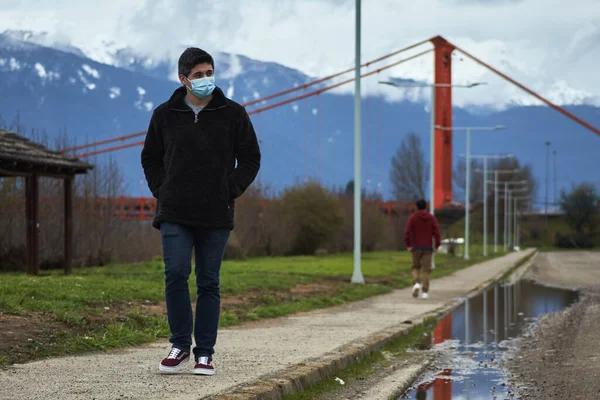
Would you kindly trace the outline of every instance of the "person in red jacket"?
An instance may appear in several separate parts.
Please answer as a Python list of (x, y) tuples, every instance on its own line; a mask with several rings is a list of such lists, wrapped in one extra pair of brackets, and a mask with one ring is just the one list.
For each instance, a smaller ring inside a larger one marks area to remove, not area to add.
[[(421, 199), (416, 202), (417, 210), (409, 218), (405, 229), (404, 240), (408, 250), (412, 253), (413, 292), (412, 293), (413, 297), (418, 297), (422, 288), (422, 293), (421, 297), (426, 300), (429, 296), (429, 277), (432, 267), (432, 260), (433, 252), (437, 252), (441, 241), (439, 226), (437, 219), (425, 209), (427, 205), (425, 200)], [(421, 286), (420, 272), (424, 273)]]

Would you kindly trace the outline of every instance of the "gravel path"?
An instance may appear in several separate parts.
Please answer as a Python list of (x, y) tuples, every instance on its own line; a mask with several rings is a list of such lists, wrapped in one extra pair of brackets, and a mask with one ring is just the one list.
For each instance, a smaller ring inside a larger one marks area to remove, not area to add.
[(527, 399), (600, 399), (600, 346), (598, 342), (600, 327), (600, 253), (588, 252), (542, 253), (536, 258), (534, 267), (526, 274), (527, 278), (546, 285), (580, 290), (581, 300), (561, 313), (551, 314), (541, 318), (531, 335), (522, 340), (518, 355), (507, 365), (512, 375), (513, 384), (520, 388), (520, 397)]

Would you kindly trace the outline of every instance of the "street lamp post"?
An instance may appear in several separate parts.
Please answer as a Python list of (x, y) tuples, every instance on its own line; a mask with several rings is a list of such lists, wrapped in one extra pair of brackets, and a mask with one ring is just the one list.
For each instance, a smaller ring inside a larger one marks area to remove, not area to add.
[[(495, 170), (494, 173), (495, 178), (494, 181), (494, 237), (494, 253), (497, 253), (498, 226), (498, 174), (499, 174), (498, 170)], [(486, 181), (486, 185), (487, 187), (487, 183)]]
[(504, 251), (506, 252), (508, 249), (507, 222), (508, 210), (507, 206), (508, 190), (508, 184), (509, 183), (505, 182), (504, 189), (504, 222), (503, 226), (504, 234)]
[[(509, 240), (507, 227), (509, 223), (509, 217), (508, 219), (509, 212), (508, 201), (510, 194), (508, 186), (511, 185), (523, 185), (528, 183), (525, 179), (520, 181), (505, 181), (504, 184), (504, 223), (503, 228), (504, 232), (503, 236), (504, 246), (504, 251), (507, 251), (508, 247), (508, 240)], [(528, 190), (525, 188), (520, 189), (516, 189), (511, 191)], [(501, 172), (515, 172), (513, 171), (507, 170)]]
[(553, 177), (554, 181), (553, 188), (553, 201), (555, 209), (556, 211), (557, 202), (557, 198), (556, 185), (557, 181), (556, 170), (556, 150), (553, 150)]
[(469, 246), (470, 200), (470, 175), (471, 171), (470, 160), (470, 137), (471, 131), (495, 131), (507, 128), (501, 125), (496, 126), (484, 127), (448, 127), (436, 126), (435, 129), (446, 130), (450, 130), (454, 131), (458, 130), (462, 130), (466, 131), (466, 187), (465, 192), (466, 196), (465, 223), (465, 244), (464, 259), (469, 261)]
[[(483, 235), (484, 248), (483, 253), (484, 257), (488, 255), (487, 250), (487, 229), (488, 215), (487, 198), (488, 200), (487, 191), (487, 180), (488, 172), (487, 163), (488, 159), (496, 159), (511, 158), (515, 156), (513, 154), (499, 155), (495, 155), (487, 154), (485, 155), (471, 155), (472, 158), (482, 158), (484, 167), (482, 172), (483, 172), (484, 191), (483, 195), (484, 199)], [(496, 252), (496, 235), (495, 238), (495, 243), (494, 252)], [(495, 203), (495, 211), (497, 211), (497, 207)], [(497, 181), (497, 173), (495, 173), (496, 179)], [(495, 224), (497, 219), (495, 214)], [(477, 169), (476, 172), (482, 171)], [(494, 188), (497, 190), (497, 187)], [(496, 232), (496, 226), (495, 229)]]
[[(486, 181), (485, 185), (490, 184), (494, 184), (494, 253), (497, 253), (498, 235), (498, 214), (499, 190), (498, 186), (499, 182), (499, 174), (511, 174), (521, 171), (517, 168), (510, 170), (500, 170), (500, 169), (489, 171), (494, 173), (494, 181)], [(481, 170), (476, 170), (479, 172)]]
[(514, 218), (513, 227), (515, 231), (513, 234), (513, 249), (516, 249), (517, 245), (517, 213), (519, 212), (517, 209), (517, 198), (515, 195), (515, 203), (513, 207), (513, 216)]
[(512, 214), (508, 219), (510, 225), (512, 219), (512, 226), (507, 230), (510, 231), (509, 236), (512, 235), (512, 247), (520, 247), (520, 226), (519, 211), (517, 207), (518, 200), (526, 200), (530, 199), (530, 196), (517, 196), (513, 194), (515, 193), (530, 190), (527, 188), (522, 188), (520, 189), (514, 189), (508, 191), (508, 196), (504, 197), (505, 203), (509, 205), (509, 210), (511, 201), (514, 204)]
[(355, 83), (354, 106), (354, 199), (354, 270), (351, 279), (351, 283), (364, 283), (364, 280), (361, 269), (361, 88), (360, 84), (361, 74), (361, 0), (356, 0), (355, 43)]
[(545, 229), (547, 229), (548, 217), (548, 189), (549, 183), (548, 179), (549, 167), (549, 151), (551, 142), (547, 141), (545, 143), (547, 151), (546, 152), (546, 174), (545, 195)]
[[(513, 233), (515, 230), (514, 222), (516, 222), (516, 218), (514, 215), (516, 208), (515, 193), (524, 192), (530, 189), (527, 187), (520, 187), (520, 188), (507, 189), (507, 194), (505, 198), (505, 203), (507, 208), (507, 212), (505, 218), (506, 223), (505, 226), (505, 235), (507, 241), (505, 245), (505, 249), (509, 249), (514, 247), (514, 237)], [(513, 184), (526, 184), (528, 181), (520, 181), (518, 182), (510, 182)], [(514, 202), (515, 207), (513, 209), (511, 214), (511, 202)]]
[[(431, 87), (430, 134), (430, 171), (429, 175), (430, 205), (430, 213), (435, 216), (435, 205), (434, 207), (435, 200), (434, 189), (435, 191), (434, 183), (435, 171), (434, 167), (435, 163), (435, 92), (436, 87), (449, 87), (470, 88), (488, 84), (485, 82), (477, 82), (470, 84), (463, 85), (459, 84), (439, 84), (435, 83), (429, 84), (405, 84), (401, 82), (396, 82), (392, 81), (381, 81), (378, 83), (392, 86), (397, 88), (410, 87)], [(434, 257), (432, 260), (432, 268), (435, 268)]]

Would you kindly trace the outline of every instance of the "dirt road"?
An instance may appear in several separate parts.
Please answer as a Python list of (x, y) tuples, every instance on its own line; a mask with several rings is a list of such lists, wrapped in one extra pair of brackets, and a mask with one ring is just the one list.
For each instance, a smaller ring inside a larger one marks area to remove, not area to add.
[(522, 340), (518, 354), (507, 366), (512, 376), (513, 386), (521, 389), (519, 398), (534, 399), (600, 399), (600, 347), (598, 340), (600, 329), (600, 252), (539, 253), (530, 271), (524, 277), (547, 285), (580, 291), (580, 301), (561, 313), (550, 314), (540, 319), (532, 334)]

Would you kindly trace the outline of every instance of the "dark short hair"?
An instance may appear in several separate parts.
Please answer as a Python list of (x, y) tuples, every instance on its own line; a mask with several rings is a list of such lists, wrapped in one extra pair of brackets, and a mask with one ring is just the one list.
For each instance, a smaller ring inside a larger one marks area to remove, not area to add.
[(193, 47), (189, 47), (181, 55), (178, 61), (178, 73), (186, 77), (190, 74), (192, 70), (196, 65), (201, 64), (207, 63), (211, 65), (214, 71), (214, 61), (211, 55), (205, 51), (201, 49)]
[(427, 204), (425, 200), (423, 199), (421, 199), (416, 202), (416, 206), (418, 210), (425, 210), (427, 206)]

